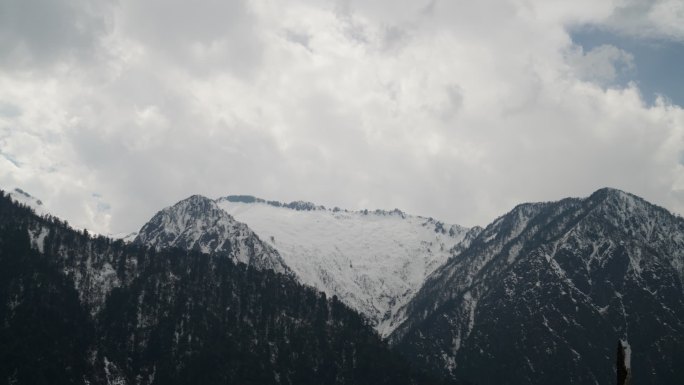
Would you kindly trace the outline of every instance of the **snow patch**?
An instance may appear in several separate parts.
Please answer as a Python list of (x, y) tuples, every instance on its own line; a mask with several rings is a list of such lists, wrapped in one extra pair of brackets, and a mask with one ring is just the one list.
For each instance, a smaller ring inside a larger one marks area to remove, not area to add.
[(41, 254), (44, 253), (45, 238), (49, 234), (49, 230), (44, 227), (40, 227), (40, 229), (35, 231), (29, 231), (29, 236), (32, 247), (38, 250)]
[(631, 346), (627, 340), (625, 339), (626, 340), (621, 340), (621, 343), (624, 349), (625, 359), (624, 360), (625, 365), (628, 369), (631, 368)]
[(468, 330), (465, 337), (469, 336), (475, 325), (475, 312), (477, 307), (477, 303), (478, 303), (477, 299), (473, 297), (470, 291), (467, 291), (463, 296), (464, 301), (464, 305), (468, 312)]
[(520, 243), (515, 243), (510, 249), (508, 256), (507, 261), (509, 264), (514, 262), (517, 258), (522, 248), (522, 247)]
[(104, 357), (104, 367), (106, 379), (108, 385), (125, 385), (127, 384), (126, 380), (121, 371), (113, 362), (109, 361), (107, 357)]

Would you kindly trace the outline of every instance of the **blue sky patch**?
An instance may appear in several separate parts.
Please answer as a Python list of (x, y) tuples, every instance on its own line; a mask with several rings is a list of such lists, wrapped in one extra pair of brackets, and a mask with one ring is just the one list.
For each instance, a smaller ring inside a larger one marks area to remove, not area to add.
[(684, 78), (682, 70), (684, 66), (684, 43), (672, 41), (633, 37), (616, 34), (602, 29), (591, 27), (585, 27), (571, 31), (571, 37), (574, 43), (583, 47), (585, 52), (602, 45), (612, 45), (633, 54), (635, 67), (632, 71), (620, 73), (617, 82), (622, 85), (632, 80), (637, 83), (646, 102), (652, 104), (656, 99), (657, 95), (663, 95), (679, 106), (684, 106)]

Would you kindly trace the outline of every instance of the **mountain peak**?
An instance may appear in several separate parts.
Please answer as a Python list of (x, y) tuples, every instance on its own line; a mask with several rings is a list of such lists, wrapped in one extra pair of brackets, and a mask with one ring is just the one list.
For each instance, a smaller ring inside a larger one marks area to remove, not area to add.
[(187, 198), (176, 203), (173, 207), (178, 207), (186, 205), (201, 205), (205, 207), (211, 207), (216, 205), (214, 200), (199, 194), (195, 194)]
[(593, 217), (609, 223), (623, 234), (631, 238), (637, 237), (641, 242), (650, 242), (656, 237), (671, 237), (670, 228), (684, 228), (684, 222), (679, 218), (669, 211), (657, 205), (651, 203), (638, 196), (620, 190), (607, 188), (599, 190), (586, 199), (585, 203), (592, 207)]
[(639, 196), (614, 188), (603, 188), (596, 191), (586, 199), (587, 202), (600, 205), (607, 208), (613, 208), (625, 215), (636, 216), (650, 215), (652, 213), (656, 213), (659, 215), (674, 216), (670, 211), (662, 207), (652, 203)]
[(595, 191), (595, 192), (590, 195), (588, 199), (594, 201), (601, 201), (609, 199), (616, 200), (628, 200), (632, 201), (637, 200), (646, 203), (643, 199), (635, 195), (626, 192), (619, 189), (609, 187), (605, 187)]
[(169, 207), (161, 210), (147, 223), (142, 227), (134, 242), (151, 246), (157, 249), (175, 247), (222, 255), (226, 255), (234, 261), (252, 265), (260, 269), (270, 269), (282, 273), (289, 273), (289, 269), (285, 265), (277, 251), (263, 242), (243, 223), (237, 221), (228, 213), (220, 208), (215, 201), (201, 195), (193, 195)]

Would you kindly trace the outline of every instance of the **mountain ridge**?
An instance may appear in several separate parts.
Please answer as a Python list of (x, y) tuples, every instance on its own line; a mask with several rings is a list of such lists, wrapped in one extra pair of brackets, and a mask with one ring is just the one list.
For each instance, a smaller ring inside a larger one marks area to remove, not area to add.
[[(196, 194), (160, 211), (142, 229), (134, 246), (148, 245), (162, 252), (201, 254), (207, 258), (245, 263), (260, 271), (278, 271), (359, 311), (375, 331), (412, 362), (450, 381), (476, 382), (482, 385), (503, 383), (522, 384), (537, 382), (563, 384), (612, 382), (616, 339), (632, 347), (632, 375), (635, 382), (651, 384), (684, 382), (684, 370), (676, 365), (684, 353), (684, 219), (631, 193), (604, 187), (583, 198), (567, 198), (557, 201), (519, 204), (484, 228), (466, 228), (394, 210), (358, 211), (325, 208), (302, 200), (280, 205), (251, 196), (211, 199)], [(55, 254), (64, 265), (61, 270), (73, 281), (81, 302), (88, 304), (92, 317), (107, 306), (106, 299), (130, 284), (136, 265), (106, 250), (96, 259), (88, 248), (67, 252), (45, 246), (56, 242), (53, 234), (34, 224), (26, 229), (31, 247), (39, 252)], [(322, 281), (310, 285), (305, 279)], [(497, 371), (482, 370), (497, 366)]]

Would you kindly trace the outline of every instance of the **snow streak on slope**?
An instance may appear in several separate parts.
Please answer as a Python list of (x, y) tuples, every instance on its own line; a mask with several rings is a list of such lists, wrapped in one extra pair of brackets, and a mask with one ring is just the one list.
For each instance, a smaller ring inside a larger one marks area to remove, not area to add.
[(384, 337), (390, 334), (401, 321), (402, 309), (420, 288), (427, 276), (447, 261), (451, 254), (450, 250), (463, 241), (468, 229), (455, 225), (447, 225), (429, 218), (407, 215), (399, 210), (387, 211), (362, 211), (354, 212), (336, 209), (332, 210), (304, 202), (297, 202), (287, 205), (263, 202), (257, 199), (250, 199), (246, 202), (236, 201), (246, 197), (227, 197), (216, 200), (219, 206), (240, 221), (245, 223), (265, 241), (279, 251), (287, 266), (291, 268), (303, 283), (315, 287), (329, 295), (336, 295), (340, 300), (368, 317), (380, 334)]

